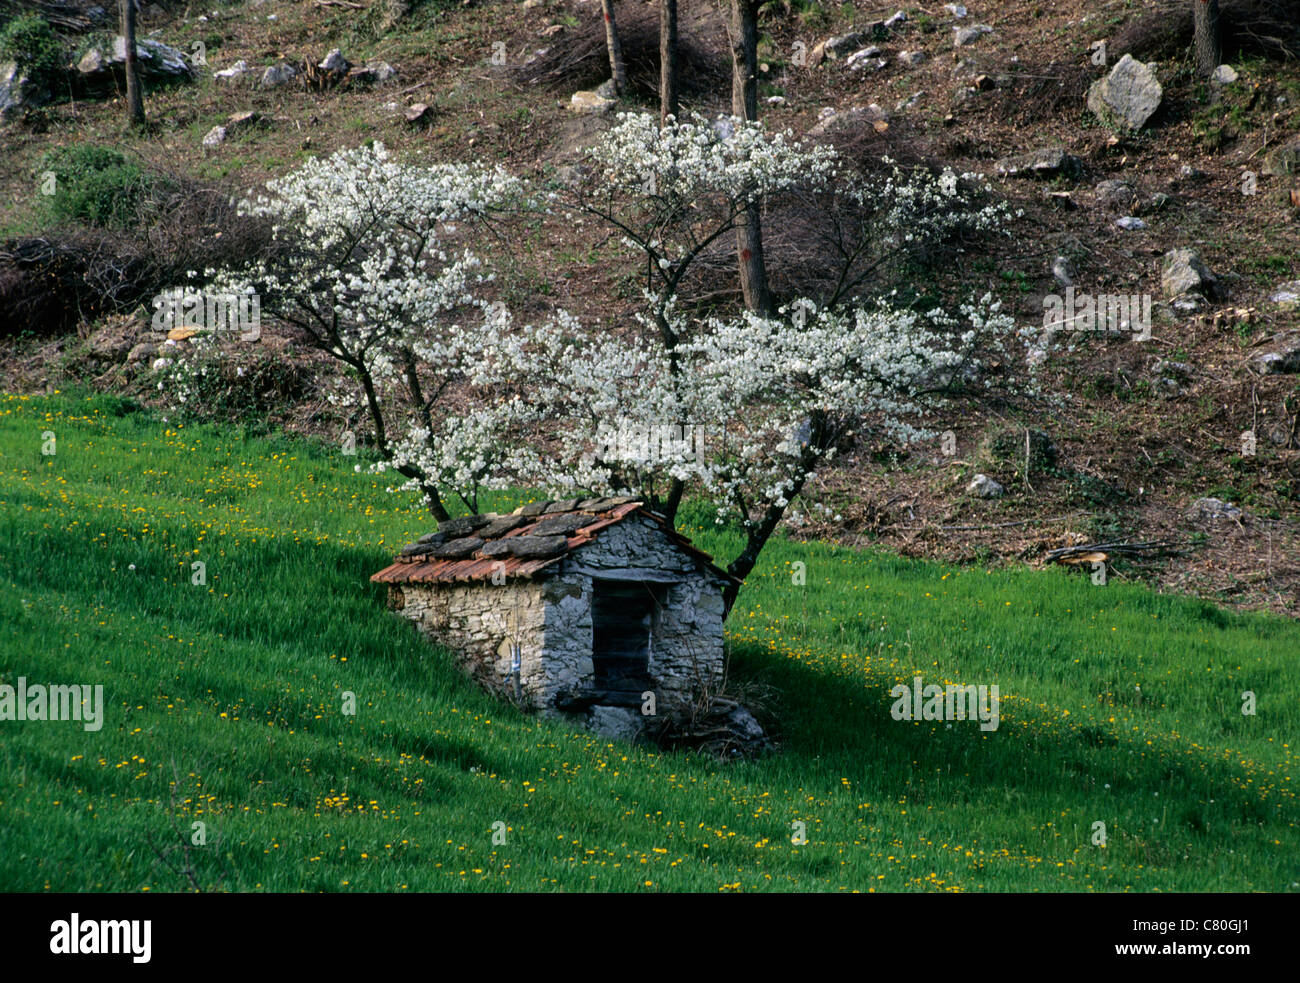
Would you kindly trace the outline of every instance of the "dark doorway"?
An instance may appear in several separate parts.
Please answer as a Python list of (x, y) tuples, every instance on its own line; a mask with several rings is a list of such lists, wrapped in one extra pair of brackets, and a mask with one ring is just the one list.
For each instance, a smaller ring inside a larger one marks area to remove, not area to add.
[(592, 613), (593, 625), (593, 643), (592, 654), (595, 676), (595, 688), (613, 705), (639, 705), (641, 692), (652, 687), (649, 675), (649, 655), (653, 630), (666, 599), (665, 585), (640, 582), (594, 580)]

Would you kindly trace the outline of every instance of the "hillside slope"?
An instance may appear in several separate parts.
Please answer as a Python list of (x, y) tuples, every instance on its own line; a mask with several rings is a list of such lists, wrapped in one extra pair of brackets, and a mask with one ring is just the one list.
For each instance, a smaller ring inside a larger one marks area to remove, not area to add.
[[(1188, 544), (1189, 555), (1148, 565), (1119, 565), (1118, 574), (1230, 604), (1296, 614), (1300, 603), (1300, 385), (1294, 372), (1259, 375), (1252, 367), (1257, 354), (1300, 339), (1300, 307), (1274, 300), (1282, 286), (1300, 277), (1300, 186), (1293, 168), (1269, 174), (1266, 164), (1300, 129), (1300, 67), (1249, 45), (1224, 52), (1238, 79), (1217, 90), (1194, 78), (1187, 45), (1158, 16), (1175, 2), (990, 0), (958, 19), (943, 8), (902, 5), (909, 16), (878, 41), (883, 67), (855, 72), (842, 59), (815, 65), (803, 57), (821, 41), (879, 21), (896, 9), (870, 3), (769, 5), (762, 22), (764, 120), (807, 135), (823, 112), (877, 104), (889, 125), (850, 132), (845, 151), (876, 168), (883, 154), (988, 174), (1000, 196), (1025, 213), (1004, 237), (965, 243), (895, 285), (918, 306), (994, 293), (1027, 325), (1042, 325), (1045, 297), (1063, 290), (1052, 269), (1064, 257), (1079, 291), (1148, 294), (1155, 299), (1154, 337), (1148, 342), (1080, 336), (1076, 351), (1053, 354), (1045, 368), (1045, 390), (1070, 397), (1057, 405), (980, 406), (939, 424), (954, 430), (955, 453), (863, 443), (810, 488), (839, 518), (808, 525), (809, 535), (947, 562), (1037, 564), (1048, 550), (1081, 541), (1175, 539)], [(608, 119), (572, 113), (568, 98), (604, 77), (597, 4), (592, 2), (319, 4), (304, 0), (269, 0), (196, 9), (163, 2), (146, 7), (140, 30), (187, 53), (201, 42), (207, 60), (193, 83), (150, 88), (147, 133), (124, 133), (120, 98), (62, 100), (4, 126), (0, 226), (14, 236), (46, 231), (39, 177), (50, 150), (77, 142), (119, 147), (147, 164), (201, 183), (243, 190), (285, 173), (305, 158), (376, 139), (416, 160), (497, 160), (546, 191), (575, 166)], [(556, 213), (485, 253), (499, 273), (499, 296), (521, 320), (564, 306), (588, 323), (627, 324), (640, 299), (624, 253), (603, 231)], [(77, 384), (159, 400), (149, 360), (127, 361), (130, 350), (149, 335), (148, 312), (142, 308), (80, 323), (76, 334), (5, 337), (0, 356), (6, 390), (37, 393)], [(290, 395), (246, 418), (316, 436), (349, 428), (323, 399), (333, 368), (270, 325), (256, 349), (288, 378)], [(1164, 103), (1146, 130), (1130, 135), (1104, 125), (1086, 109), (1085, 90), (1127, 52), (1155, 63)], [(684, 107), (711, 116), (728, 108), (722, 15), (704, 0), (682, 5), (688, 60)], [(316, 64), (335, 46), (355, 65), (384, 59), (397, 75), (381, 84), (260, 86), (261, 72), (281, 62)], [(1196, 248), (1224, 290), (1196, 311), (1177, 310), (1162, 298), (1161, 257), (1177, 248)], [(625, 107), (653, 110), (654, 4), (623, 0), (619, 15), (637, 88)], [(1078, 171), (1042, 177), (998, 176), (1000, 159), (1045, 148), (1062, 149), (1077, 158)], [(1042, 471), (992, 447), (1028, 428), (1044, 429), (1061, 453), (1055, 466)], [(1241, 522), (1201, 523), (1188, 510), (1206, 495), (1243, 508)], [(978, 471), (999, 480), (1008, 494), (988, 502), (963, 491)], [(713, 298), (734, 307), (735, 272), (723, 256)], [(770, 251), (777, 284), (800, 243), (772, 241)], [(976, 23), (993, 29), (958, 47), (954, 29)], [(415, 125), (404, 114), (418, 102), (431, 108)], [(234, 79), (214, 77), (242, 61), (250, 71)], [(1110, 45), (1104, 67), (1090, 53), (1099, 40)], [(206, 146), (204, 136), (229, 123), (226, 139)], [(1127, 231), (1115, 223), (1130, 213), (1146, 227)], [(1254, 453), (1244, 453), (1241, 434), (1256, 434)]]
[[(103, 730), (88, 733), (75, 722), (0, 721), (0, 890), (238, 890), (1289, 891), (1300, 887), (1293, 764), (1300, 692), (1294, 668), (1300, 629), (1293, 621), (1053, 572), (987, 572), (783, 539), (772, 544), (729, 620), (735, 679), (766, 696), (767, 718), (783, 734), (780, 753), (735, 764), (611, 743), (522, 716), (477, 690), (385, 606), (367, 576), (430, 524), (408, 497), (387, 494), (380, 479), (353, 472), (354, 459), (320, 445), (165, 422), (113, 397), (5, 396), (0, 407), (0, 682), (103, 684)], [(999, 727), (893, 720), (889, 690), (914, 678), (1000, 686)], [(706, 548), (723, 551), (731, 534), (696, 523), (686, 529)], [(1257, 714), (1242, 714), (1244, 690), (1256, 694)], [(356, 694), (357, 714), (342, 714), (344, 692)], [(200, 821), (207, 845), (191, 845)]]

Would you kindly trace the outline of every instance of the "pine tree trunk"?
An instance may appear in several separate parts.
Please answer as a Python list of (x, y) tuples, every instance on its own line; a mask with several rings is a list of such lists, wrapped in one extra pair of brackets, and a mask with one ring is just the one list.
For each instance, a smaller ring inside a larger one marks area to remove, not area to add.
[(1221, 62), (1221, 48), (1218, 0), (1192, 0), (1193, 8), (1194, 40), (1194, 49), (1197, 74), (1203, 77), (1210, 77)]
[(611, 77), (614, 83), (617, 93), (621, 96), (627, 92), (628, 84), (625, 65), (617, 30), (612, 0), (601, 0), (602, 11), (605, 27), (607, 46), (611, 68)]
[(126, 94), (128, 120), (131, 125), (143, 126), (145, 121), (136, 43), (136, 19), (135, 0), (122, 0), (122, 13), (121, 20), (125, 49)]
[[(731, 0), (732, 12), (731, 38), (733, 62), (732, 109), (734, 115), (746, 121), (756, 121), (758, 117), (757, 102), (757, 45), (758, 41), (757, 0)], [(764, 258), (760, 210), (755, 202), (745, 209), (737, 224), (736, 237), (742, 291), (745, 305), (749, 310), (766, 315), (773, 313)]]
[(679, 104), (677, 82), (678, 17), (677, 0), (660, 0), (660, 90), (661, 126), (666, 123), (667, 117), (671, 116), (675, 118), (679, 116)]

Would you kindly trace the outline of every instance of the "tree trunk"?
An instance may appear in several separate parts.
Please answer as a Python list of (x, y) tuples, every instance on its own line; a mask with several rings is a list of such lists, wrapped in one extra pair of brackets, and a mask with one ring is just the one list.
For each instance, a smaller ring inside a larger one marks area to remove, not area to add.
[(1203, 77), (1210, 77), (1221, 62), (1221, 47), (1218, 0), (1192, 0), (1194, 31), (1194, 49), (1197, 74)]
[(727, 567), (727, 572), (735, 579), (723, 589), (724, 619), (729, 615), (736, 601), (743, 582), (753, 570), (764, 547), (779, 525), (789, 505), (802, 490), (809, 477), (811, 477), (821, 456), (815, 449), (820, 448), (822, 453), (832, 444), (833, 439), (826, 416), (822, 411), (814, 411), (810, 417), (809, 441), (801, 453), (800, 470), (785, 493), (786, 505), (771, 503), (765, 507), (761, 519), (748, 528), (745, 545), (740, 553)]
[(660, 0), (660, 92), (661, 126), (665, 124), (668, 116), (676, 118), (679, 114), (679, 104), (677, 82), (678, 15), (677, 0)]
[(617, 30), (612, 0), (601, 0), (602, 12), (605, 28), (607, 46), (611, 68), (611, 77), (614, 83), (617, 93), (621, 96), (627, 92), (628, 84), (625, 65)]
[[(732, 109), (734, 115), (746, 121), (758, 120), (757, 79), (757, 47), (758, 41), (757, 0), (731, 0), (732, 11), (731, 38), (733, 66)], [(768, 285), (763, 249), (760, 209), (756, 201), (746, 208), (738, 220), (736, 236), (742, 292), (746, 308), (759, 314), (770, 315), (773, 307)]]
[(121, 23), (125, 46), (126, 95), (128, 120), (131, 125), (143, 127), (145, 120), (136, 44), (136, 19), (135, 0), (122, 0)]

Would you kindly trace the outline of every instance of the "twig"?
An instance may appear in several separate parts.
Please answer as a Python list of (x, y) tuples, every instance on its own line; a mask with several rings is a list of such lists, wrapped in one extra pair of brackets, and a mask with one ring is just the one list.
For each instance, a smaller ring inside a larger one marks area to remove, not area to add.
[(929, 526), (891, 527), (900, 531), (922, 531), (928, 529), (937, 529), (941, 531), (964, 531), (983, 530), (1014, 527), (1040, 522), (1058, 522), (1073, 518), (1086, 513), (1076, 512), (1064, 516), (1047, 518), (1034, 518), (1009, 522), (979, 525)]
[(1171, 540), (1159, 540), (1141, 543), (1113, 542), (1077, 545), (1050, 550), (1044, 556), (1045, 563), (1066, 562), (1072, 557), (1096, 553), (1101, 553), (1132, 558), (1153, 552), (1160, 552), (1172, 555), (1184, 555), (1179, 548), (1186, 544)]
[(405, 95), (415, 91), (433, 81), (435, 77), (431, 76), (405, 89), (401, 90), (397, 95)]
[(1026, 459), (1024, 480), (1027, 488), (1032, 492), (1034, 491), (1029, 478), (1031, 463), (1031, 454), (1030, 450), (1031, 432), (1029, 428), (1025, 429), (1025, 453)]

